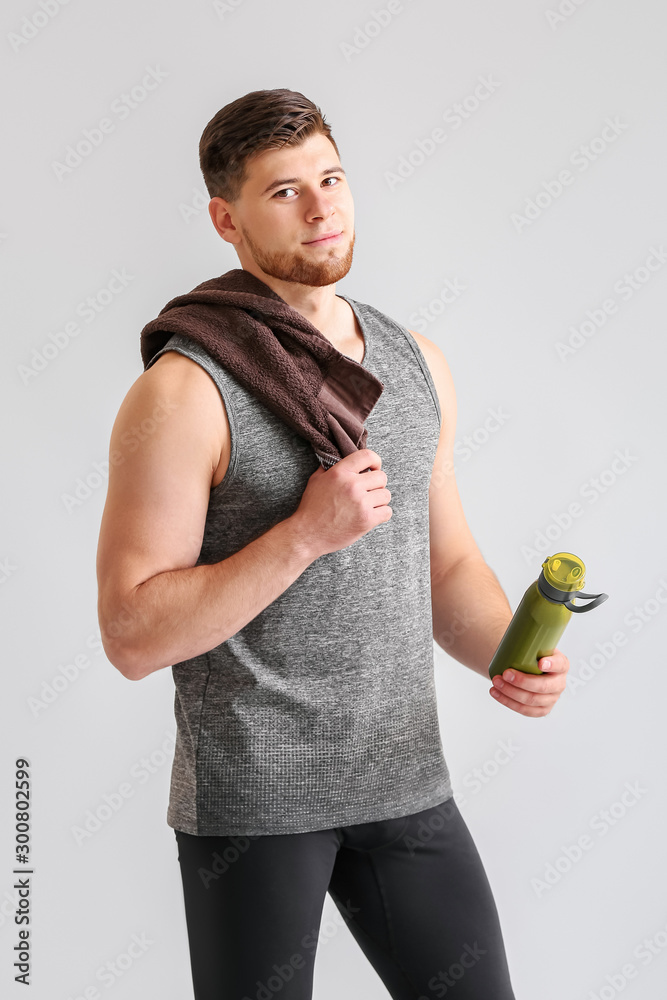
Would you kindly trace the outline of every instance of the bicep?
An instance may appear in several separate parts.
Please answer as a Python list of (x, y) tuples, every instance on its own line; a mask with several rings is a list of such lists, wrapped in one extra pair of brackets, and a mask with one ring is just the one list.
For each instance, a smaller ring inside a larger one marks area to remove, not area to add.
[(216, 387), (196, 362), (177, 356), (187, 363), (161, 362), (175, 353), (169, 351), (133, 384), (120, 408), (111, 433), (109, 456), (109, 483), (99, 538), (97, 559), (100, 623), (116, 615), (124, 600), (145, 581), (162, 572), (195, 565), (201, 547), (213, 473), (219, 454), (222, 399), (215, 400)]

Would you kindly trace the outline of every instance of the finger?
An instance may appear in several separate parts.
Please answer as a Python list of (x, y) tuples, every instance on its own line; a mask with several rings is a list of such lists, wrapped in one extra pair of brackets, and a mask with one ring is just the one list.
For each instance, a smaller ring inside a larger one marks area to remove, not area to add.
[(549, 705), (541, 706), (535, 706), (527, 705), (512, 698), (498, 689), (492, 688), (490, 691), (495, 700), (507, 707), (527, 717), (541, 717), (549, 713), (555, 703), (550, 701)]
[(561, 692), (552, 690), (549, 691), (542, 689), (533, 690), (521, 688), (514, 684), (504, 681), (498, 674), (493, 680), (493, 684), (495, 689), (504, 695), (522, 704), (531, 706), (542, 707), (553, 702)]
[(541, 694), (553, 693), (562, 691), (565, 685), (563, 675), (557, 675), (552, 677), (548, 674), (536, 675), (508, 668), (502, 675), (495, 675), (494, 681), (498, 678), (504, 685)]
[(569, 660), (562, 652), (556, 649), (551, 655), (538, 659), (537, 664), (540, 670), (552, 673), (561, 673), (566, 672), (569, 668)]

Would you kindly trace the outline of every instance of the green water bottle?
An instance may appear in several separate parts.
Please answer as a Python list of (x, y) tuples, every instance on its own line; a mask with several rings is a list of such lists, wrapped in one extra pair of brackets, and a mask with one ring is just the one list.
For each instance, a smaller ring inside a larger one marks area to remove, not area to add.
[[(567, 552), (560, 552), (544, 560), (539, 578), (529, 586), (515, 612), (489, 665), (489, 678), (493, 677), (510, 667), (526, 673), (543, 674), (537, 664), (538, 659), (553, 653), (571, 617), (572, 612), (587, 612), (609, 598), (607, 594), (585, 594), (582, 589), (585, 584), (585, 566), (577, 556)], [(574, 602), (575, 597), (595, 598), (587, 604), (578, 606)]]

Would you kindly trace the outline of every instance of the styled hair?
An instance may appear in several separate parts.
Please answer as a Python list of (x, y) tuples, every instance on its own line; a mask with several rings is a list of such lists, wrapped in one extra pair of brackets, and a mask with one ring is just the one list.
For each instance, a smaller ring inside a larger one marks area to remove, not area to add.
[(206, 125), (199, 142), (199, 163), (210, 198), (220, 197), (233, 204), (240, 196), (241, 189), (248, 176), (247, 165), (251, 157), (265, 150), (298, 145), (314, 134), (321, 133), (330, 139), (340, 159), (338, 148), (331, 134), (331, 129), (318, 107), (301, 93), (286, 89), (271, 89), (250, 92), (223, 107)]

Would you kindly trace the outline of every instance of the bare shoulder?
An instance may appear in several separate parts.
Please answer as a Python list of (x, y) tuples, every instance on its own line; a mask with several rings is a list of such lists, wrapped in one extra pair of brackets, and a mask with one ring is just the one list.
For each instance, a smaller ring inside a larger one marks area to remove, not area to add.
[(218, 435), (225, 435), (229, 433), (229, 425), (225, 407), (219, 389), (211, 376), (201, 365), (191, 358), (174, 350), (169, 350), (160, 356), (154, 364), (140, 376), (135, 385), (143, 380), (146, 395), (162, 394), (186, 405), (190, 411), (197, 410)]
[(165, 416), (178, 413), (179, 419), (176, 424), (170, 422), (173, 428), (179, 427), (178, 433), (190, 436), (193, 445), (205, 449), (210, 456), (213, 477), (211, 485), (216, 485), (226, 469), (224, 461), (230, 449), (230, 430), (227, 414), (219, 389), (207, 371), (194, 360), (175, 350), (168, 350), (137, 378), (127, 393), (118, 415), (116, 430), (132, 431), (141, 438), (141, 429), (152, 434), (154, 424), (164, 422)]
[(443, 424), (453, 425), (456, 421), (456, 397), (453, 377), (445, 356), (440, 347), (422, 334), (408, 329), (408, 332), (412, 335), (425, 358), (436, 388), (443, 416)]
[(437, 367), (439, 363), (446, 362), (442, 350), (432, 341), (420, 333), (406, 328), (415, 340), (425, 357), (431, 370), (434, 365)]
[(176, 350), (168, 350), (155, 361), (152, 366), (140, 375), (137, 381), (149, 382), (155, 386), (162, 386), (166, 390), (180, 390), (186, 393), (191, 393), (197, 396), (201, 395), (205, 397), (204, 402), (217, 399), (221, 401), (220, 393), (212, 378), (204, 368), (194, 360)]

